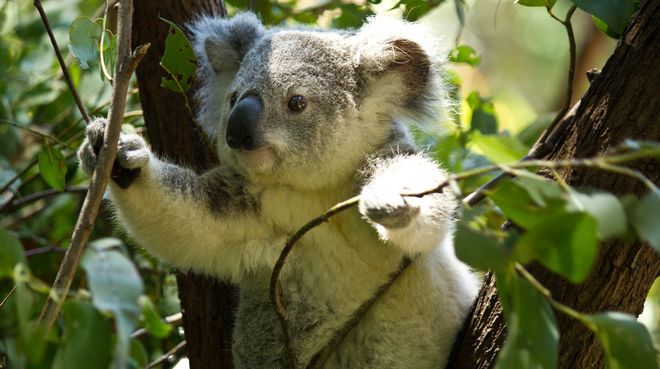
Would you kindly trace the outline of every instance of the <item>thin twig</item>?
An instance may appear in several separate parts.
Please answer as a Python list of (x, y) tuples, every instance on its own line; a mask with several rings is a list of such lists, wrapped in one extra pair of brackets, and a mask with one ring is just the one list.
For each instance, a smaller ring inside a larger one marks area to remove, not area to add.
[(62, 253), (66, 251), (67, 250), (63, 248), (58, 246), (52, 245), (48, 245), (50, 246), (46, 246), (37, 248), (30, 249), (25, 251), (25, 257), (29, 257), (46, 253), (53, 251), (55, 252)]
[(14, 284), (12, 288), (8, 293), (3, 299), (4, 300), (0, 301), (0, 308), (4, 305), (10, 296), (12, 295), (16, 288), (16, 284)]
[(48, 330), (52, 326), (58, 314), (64, 299), (68, 292), (70, 285), (91, 232), (110, 176), (112, 167), (117, 151), (117, 145), (126, 104), (126, 99), (131, 77), (137, 65), (146, 52), (149, 45), (138, 46), (135, 51), (131, 52), (131, 30), (133, 10), (132, 0), (124, 0), (119, 2), (118, 21), (118, 47), (117, 60), (115, 64), (115, 84), (113, 85), (111, 103), (108, 116), (108, 122), (105, 128), (103, 143), (98, 158), (98, 162), (90, 180), (89, 189), (84, 201), (72, 235), (70, 244), (52, 287), (52, 294), (60, 298), (48, 298), (40, 316), (40, 321), (46, 325)]
[(49, 141), (55, 142), (66, 147), (67, 145), (56, 137), (40, 131), (36, 129), (32, 128), (28, 126), (24, 126), (12, 121), (0, 118), (0, 123), (7, 124), (16, 128), (24, 130), (34, 135)]
[(322, 215), (311, 220), (297, 231), (288, 239), (275, 265), (271, 275), (270, 286), (270, 298), (278, 316), (284, 333), (285, 344), (289, 361), (290, 368), (297, 368), (297, 359), (287, 312), (284, 304), (282, 287), (279, 281), (280, 274), (288, 256), (292, 250), (297, 241), (304, 236), (307, 232), (316, 227), (329, 220), (332, 216), (357, 205), (360, 197), (353, 197), (353, 198), (337, 204)]
[(2, 211), (11, 211), (19, 208), (36, 201), (53, 196), (69, 193), (75, 194), (76, 193), (86, 193), (89, 187), (85, 186), (66, 186), (63, 191), (53, 189), (49, 189), (37, 192), (32, 193), (19, 199), (12, 201), (7, 206), (3, 206)]
[(566, 97), (566, 101), (549, 126), (542, 134), (538, 141), (542, 143), (545, 143), (548, 137), (555, 127), (567, 113), (570, 107), (573, 93), (573, 89), (576, 59), (576, 43), (573, 29), (571, 19), (577, 7), (574, 4), (567, 12), (564, 22), (552, 14), (550, 8), (548, 11), (550, 15), (565, 27), (569, 43), (569, 67), (567, 75)]
[(186, 344), (186, 340), (182, 341), (169, 351), (148, 364), (145, 368), (146, 369), (150, 369), (155, 367), (165, 362), (169, 359), (170, 356), (174, 355), (184, 348)]
[(321, 369), (334, 350), (358, 323), (363, 316), (368, 312), (371, 307), (391, 286), (399, 278), (412, 262), (411, 258), (404, 257), (397, 271), (390, 274), (387, 282), (379, 287), (377, 291), (354, 312), (349, 320), (343, 325), (341, 329), (336, 332), (331, 340), (315, 355), (306, 369)]
[[(576, 59), (576, 43), (573, 29), (571, 19), (577, 7), (573, 5), (567, 12), (565, 20), (561, 20), (552, 13), (551, 9), (547, 9), (551, 17), (556, 20), (564, 26), (566, 30), (569, 42), (569, 61), (568, 80), (566, 90), (566, 100), (563, 106), (549, 125), (537, 140), (528, 153), (521, 161), (537, 159), (541, 159), (553, 151), (559, 138), (571, 124), (579, 106), (579, 100), (571, 109), (570, 105), (572, 100), (573, 90), (573, 83), (575, 71)], [(474, 206), (485, 198), (485, 191), (493, 187), (504, 178), (509, 177), (507, 173), (501, 173), (496, 176), (464, 198), (463, 202), (471, 206)]]
[(34, 4), (40, 15), (49, 37), (57, 58), (70, 91), (83, 118), (87, 123), (91, 122), (91, 119), (85, 108), (75, 87), (65, 62), (62, 56), (48, 20), (40, 0), (34, 0)]

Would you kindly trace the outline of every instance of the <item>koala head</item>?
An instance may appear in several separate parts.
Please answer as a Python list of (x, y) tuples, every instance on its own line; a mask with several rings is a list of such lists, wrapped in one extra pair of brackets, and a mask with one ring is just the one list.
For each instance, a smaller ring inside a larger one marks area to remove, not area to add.
[(353, 176), (368, 154), (383, 148), (404, 132), (399, 122), (403, 120), (425, 121), (435, 116), (442, 106), (443, 98), (440, 70), (444, 54), (428, 41), (432, 39), (417, 25), (386, 17), (374, 17), (357, 31), (326, 31), (297, 28), (265, 28), (252, 13), (241, 13), (228, 20), (204, 16), (191, 26), (199, 67), (198, 77), (202, 84), (198, 94), (199, 121), (210, 137), (214, 138), (220, 160), (234, 167), (255, 182), (278, 183), (316, 189), (338, 184)]

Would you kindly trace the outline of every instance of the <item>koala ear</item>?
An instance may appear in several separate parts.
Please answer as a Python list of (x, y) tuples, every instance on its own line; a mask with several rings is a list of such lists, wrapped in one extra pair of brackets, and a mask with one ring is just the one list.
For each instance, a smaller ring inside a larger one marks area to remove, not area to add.
[(263, 25), (253, 13), (240, 13), (229, 19), (206, 16), (199, 19), (189, 27), (193, 36), (193, 47), (198, 57), (200, 63), (211, 67), (216, 74), (233, 73), (237, 71), (241, 61), (257, 39), (261, 37), (265, 31)]
[(445, 61), (445, 53), (432, 41), (438, 38), (429, 34), (424, 26), (389, 17), (379, 16), (371, 18), (354, 36), (356, 54), (354, 61), (358, 76), (363, 82), (366, 89), (365, 94), (366, 103), (372, 102), (378, 105), (372, 107), (396, 118), (401, 116), (418, 120), (436, 116), (443, 101), (444, 93), (442, 84), (441, 68)]
[(265, 29), (255, 15), (251, 13), (240, 13), (229, 19), (206, 16), (199, 19), (189, 26), (193, 39), (193, 48), (198, 58), (198, 69), (197, 73), (200, 83), (200, 87), (196, 94), (198, 105), (197, 120), (210, 140), (216, 141), (218, 125), (224, 112), (224, 104), (219, 102), (224, 99), (245, 55), (260, 37), (265, 33)]

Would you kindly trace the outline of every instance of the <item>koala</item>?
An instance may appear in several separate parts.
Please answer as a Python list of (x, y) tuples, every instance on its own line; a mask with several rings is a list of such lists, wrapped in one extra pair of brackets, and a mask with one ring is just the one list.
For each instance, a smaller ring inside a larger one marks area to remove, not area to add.
[[(118, 218), (131, 238), (157, 257), (177, 268), (212, 275), (239, 284), (240, 293), (232, 345), (235, 368), (283, 368), (288, 366), (283, 332), (269, 297), (269, 278), (286, 240), (304, 224), (339, 202), (359, 194), (359, 206), (341, 213), (307, 233), (296, 246), (283, 269), (281, 282), (299, 368), (305, 368), (376, 291), (387, 283), (406, 257), (412, 262), (333, 349), (322, 364), (324, 368), (360, 368), (419, 369), (444, 367), (453, 343), (477, 291), (476, 277), (454, 255), (452, 234), (457, 202), (449, 192), (418, 197), (402, 196), (435, 188), (448, 174), (414, 143), (409, 125), (434, 122), (446, 103), (442, 82), (443, 53), (420, 25), (382, 16), (372, 18), (356, 31), (338, 31), (297, 28), (265, 28), (253, 13), (241, 13), (230, 19), (202, 17), (189, 26), (199, 66), (198, 121), (215, 144), (220, 164), (202, 174), (157, 157), (142, 138), (134, 134), (121, 134), (109, 195)], [(103, 137), (104, 120), (97, 120), (87, 128), (86, 137), (78, 153), (83, 171), (92, 173)]]

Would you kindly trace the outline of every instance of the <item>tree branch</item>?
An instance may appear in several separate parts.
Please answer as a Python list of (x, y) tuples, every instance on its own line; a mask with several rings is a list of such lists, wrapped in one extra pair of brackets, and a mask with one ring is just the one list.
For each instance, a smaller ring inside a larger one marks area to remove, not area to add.
[(105, 129), (103, 144), (99, 154), (99, 160), (90, 181), (89, 190), (85, 199), (71, 238), (71, 242), (52, 287), (52, 295), (59, 297), (57, 299), (49, 298), (41, 312), (40, 321), (50, 329), (54, 323), (68, 290), (93, 227), (111, 171), (117, 150), (117, 144), (121, 128), (126, 102), (126, 98), (131, 77), (137, 65), (146, 52), (149, 45), (144, 45), (131, 52), (131, 33), (133, 5), (131, 0), (123, 0), (119, 2), (118, 25), (118, 47), (117, 62), (115, 68), (115, 82), (113, 86), (111, 103), (108, 116), (108, 123)]
[(34, 0), (34, 5), (38, 11), (49, 37), (65, 79), (70, 91), (83, 118), (88, 124), (91, 120), (91, 119), (85, 108), (75, 87), (65, 62), (62, 56), (58, 45), (54, 36), (46, 14), (43, 8), (40, 0)]

